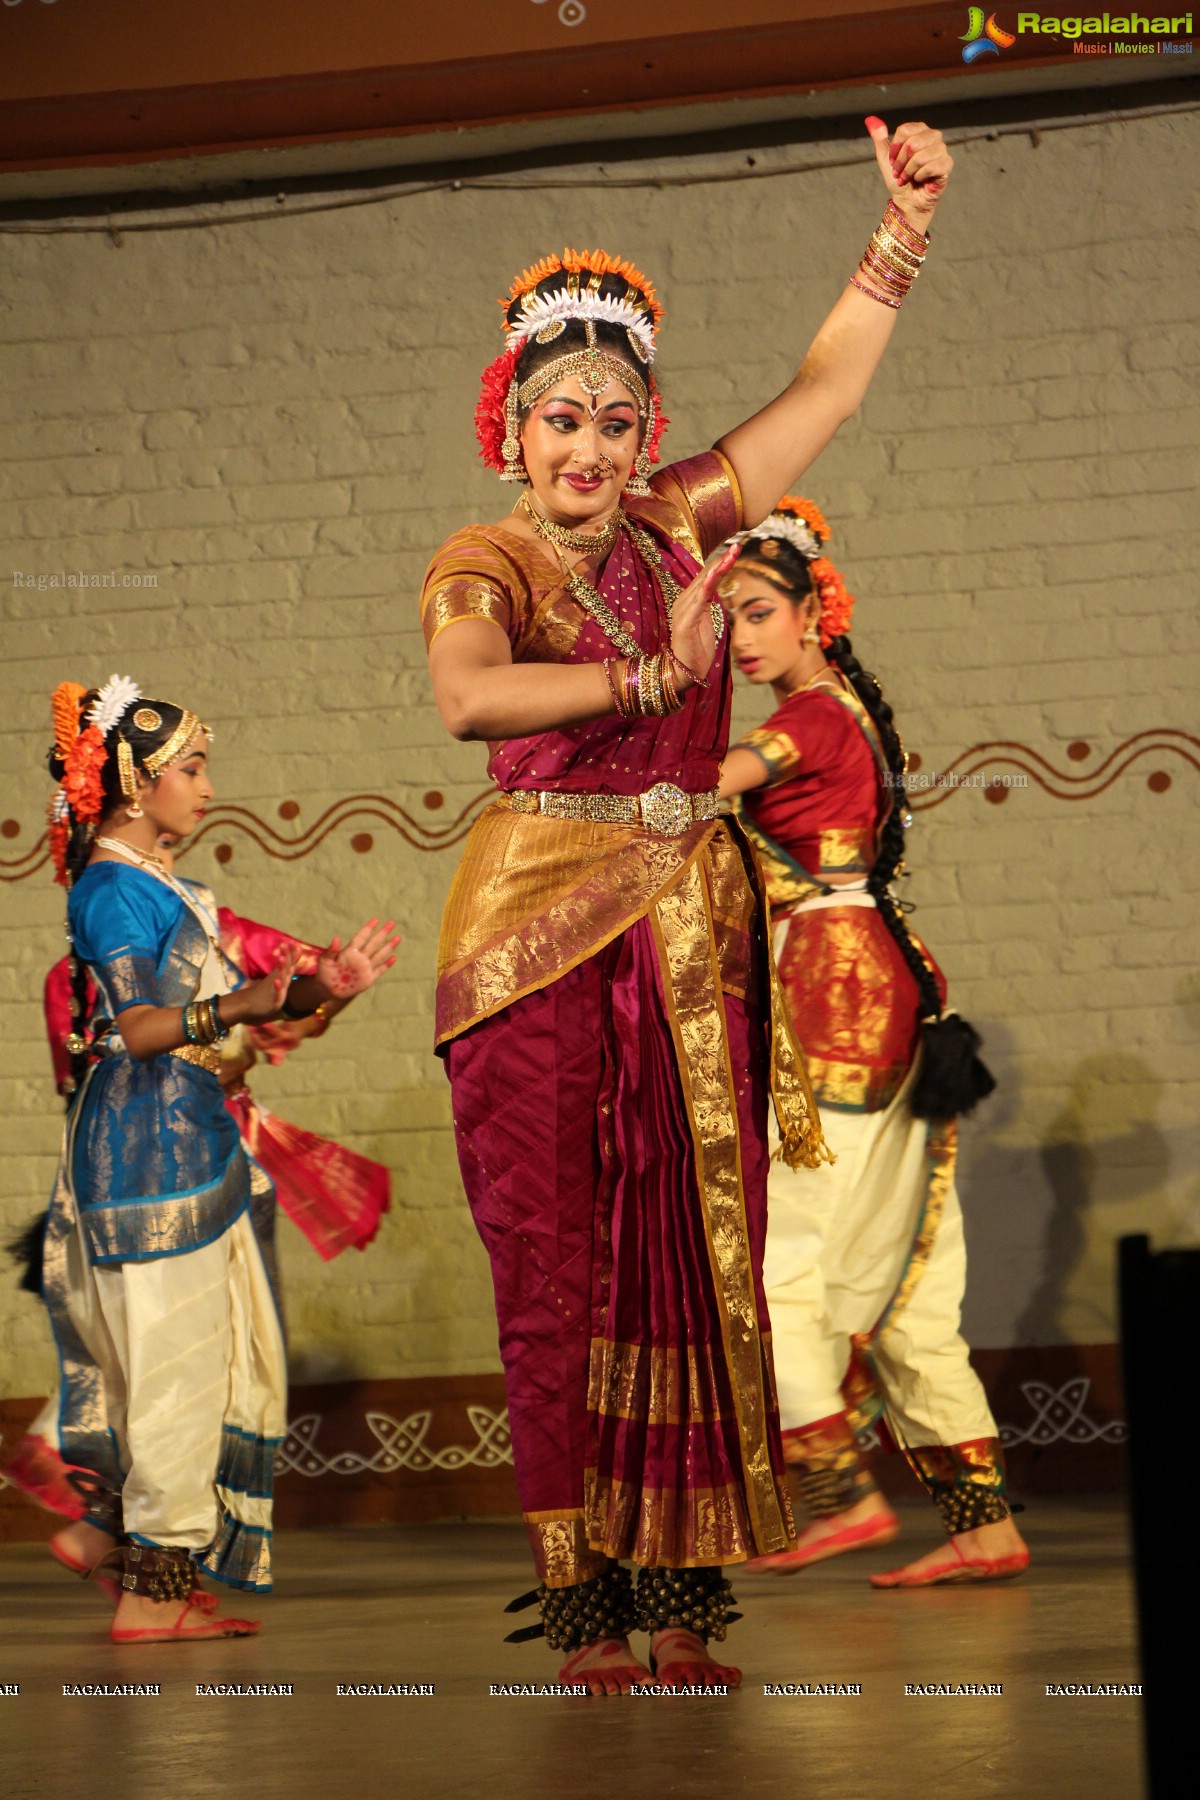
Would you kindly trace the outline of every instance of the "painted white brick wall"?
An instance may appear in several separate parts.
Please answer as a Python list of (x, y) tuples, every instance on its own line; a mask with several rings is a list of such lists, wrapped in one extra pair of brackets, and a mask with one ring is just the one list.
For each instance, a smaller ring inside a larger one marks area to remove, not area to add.
[[(881, 210), (871, 167), (675, 190), (436, 194), (300, 218), (151, 234), (8, 236), (0, 333), (0, 590), (4, 624), (0, 750), (6, 859), (32, 847), (49, 787), (41, 769), (52, 685), (129, 669), (148, 690), (188, 701), (216, 725), (219, 794), (294, 832), (348, 793), (385, 793), (436, 829), (482, 787), (483, 749), (449, 741), (431, 704), (415, 601), (428, 554), (460, 522), (497, 515), (503, 495), (476, 459), (471, 423), (480, 366), (498, 350), (496, 299), (517, 269), (566, 241), (618, 248), (656, 277), (669, 308), (660, 361), (675, 456), (699, 450), (785, 383)], [(1087, 772), (1136, 731), (1196, 725), (1196, 235), (1180, 170), (1195, 165), (1196, 126), (1181, 116), (965, 145), (928, 265), (866, 404), (804, 483), (836, 527), (832, 551), (860, 600), (854, 630), (861, 658), (882, 673), (910, 745), (930, 770), (981, 739), (1012, 739), (1073, 774)], [(1125, 1228), (1175, 1236), (1195, 1226), (1196, 986), (1194, 944), (1196, 770), (1165, 754), (1139, 762), (1097, 798), (1065, 803), (1032, 786), (997, 806), (970, 790), (923, 816), (911, 839), (918, 924), (950, 975), (955, 1000), (984, 1030), (1003, 1091), (965, 1131), (961, 1179), (974, 1261), (967, 1327), (980, 1344), (1112, 1338), (1112, 1240)], [(434, 941), (456, 851), (416, 851), (384, 825), (363, 820), (294, 864), (271, 860), (238, 834), (226, 869), (207, 840), (186, 863), (238, 911), (317, 937), (375, 911), (396, 913), (406, 939), (388, 983), (255, 1089), (264, 1104), (390, 1163), (397, 1200), (376, 1247), (323, 1267), (286, 1223), (281, 1227), (296, 1377), (468, 1372), (497, 1366), (489, 1281), (456, 1175), (446, 1081), (430, 1051)], [(61, 950), (62, 895), (45, 876), (1, 886), (0, 1219), (11, 1234), (46, 1196), (62, 1127), (40, 1023), (40, 977)], [(53, 1364), (39, 1307), (0, 1287), (0, 1392), (44, 1392)], [(158, 588), (30, 591), (11, 572), (155, 572)], [(753, 723), (762, 698), (742, 691), (735, 721)], [(350, 849), (355, 829), (374, 832), (369, 856)], [(1069, 764), (1065, 747), (1082, 738), (1091, 756)], [(1157, 767), (1173, 777), (1166, 793), (1146, 787)]]

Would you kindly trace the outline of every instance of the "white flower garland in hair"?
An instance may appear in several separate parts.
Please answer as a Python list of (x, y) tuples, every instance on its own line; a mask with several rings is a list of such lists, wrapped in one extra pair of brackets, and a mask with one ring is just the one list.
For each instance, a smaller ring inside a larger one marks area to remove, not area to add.
[(131, 706), (142, 697), (142, 690), (131, 677), (115, 674), (101, 689), (87, 716), (89, 724), (97, 726), (104, 737), (117, 725)]
[(648, 363), (654, 360), (654, 335), (652, 320), (625, 297), (603, 296), (589, 292), (574, 295), (564, 290), (549, 293), (526, 295), (522, 302), (521, 315), (508, 329), (510, 344), (522, 342), (549, 324), (588, 319), (607, 322), (624, 328), (636, 338)]
[(61, 786), (55, 792), (51, 801), (50, 814), (51, 821), (57, 824), (66, 819), (69, 811), (69, 805), (65, 791)]
[(747, 534), (747, 539), (782, 539), (788, 542), (807, 560), (812, 560), (822, 555), (822, 548), (815, 534), (803, 520), (795, 516), (772, 512), (762, 523)]

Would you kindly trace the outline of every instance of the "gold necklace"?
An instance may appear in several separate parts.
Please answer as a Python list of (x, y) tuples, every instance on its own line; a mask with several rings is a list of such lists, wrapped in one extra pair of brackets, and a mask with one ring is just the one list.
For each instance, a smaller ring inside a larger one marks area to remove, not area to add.
[(596, 533), (588, 533), (570, 529), (551, 520), (534, 504), (529, 494), (525, 492), (517, 503), (530, 520), (538, 536), (561, 549), (569, 549), (578, 553), (605, 555), (612, 549), (622, 524), (627, 522), (619, 505)]
[[(571, 569), (554, 539), (549, 541), (558, 552), (564, 573), (564, 586), (579, 606), (601, 629), (618, 650), (627, 657), (637, 657), (647, 653), (613, 612), (593, 585), (584, 575)], [(640, 557), (659, 575), (666, 615), (667, 635), (669, 641), (675, 603), (682, 589), (665, 564), (659, 547), (648, 532), (618, 508), (613, 538), (621, 525), (626, 528)], [(725, 627), (724, 609), (714, 601), (710, 608), (716, 641), (720, 643)], [(530, 514), (536, 529), (539, 515), (531, 509)]]
[(160, 857), (154, 853), (143, 851), (120, 840), (101, 835), (95, 840), (97, 846), (114, 851), (143, 866), (148, 866), (165, 875), (165, 865)]

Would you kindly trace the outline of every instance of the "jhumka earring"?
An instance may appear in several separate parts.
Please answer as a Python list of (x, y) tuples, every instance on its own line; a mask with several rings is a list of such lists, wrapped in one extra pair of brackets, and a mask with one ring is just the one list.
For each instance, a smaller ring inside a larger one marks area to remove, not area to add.
[(505, 407), (505, 436), (500, 450), (505, 464), (500, 474), (501, 481), (525, 483), (528, 479), (523, 460), (519, 435), (518, 384), (515, 372), (507, 392)]
[(126, 810), (129, 817), (135, 819), (143, 816), (143, 811), (139, 803), (135, 767), (131, 745), (122, 737), (117, 744), (117, 761), (119, 781), (122, 794), (127, 803)]
[(806, 645), (819, 645), (820, 641), (820, 633), (817, 622), (811, 622), (802, 639), (802, 643)]
[(648, 448), (654, 434), (657, 412), (655, 395), (652, 391), (649, 396), (646, 428), (640, 449), (635, 459), (633, 472), (626, 484), (625, 492), (634, 497), (644, 497), (651, 493), (650, 483), (651, 467)]

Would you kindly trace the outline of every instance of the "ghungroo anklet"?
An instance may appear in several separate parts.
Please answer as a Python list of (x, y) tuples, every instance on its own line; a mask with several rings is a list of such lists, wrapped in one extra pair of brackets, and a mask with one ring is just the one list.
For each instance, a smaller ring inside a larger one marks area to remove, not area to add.
[(1012, 1508), (1004, 1495), (987, 1488), (970, 1486), (954, 1488), (934, 1495), (935, 1502), (948, 1535), (953, 1536), (990, 1524), (1000, 1522), (1011, 1516)]
[(947, 1533), (953, 1536), (1004, 1520), (1013, 1510), (1006, 1493), (1004, 1450), (999, 1438), (985, 1438), (947, 1446), (922, 1446), (906, 1449), (908, 1461), (936, 1505)]
[(603, 1638), (624, 1638), (635, 1627), (636, 1615), (632, 1576), (621, 1564), (613, 1562), (595, 1578), (565, 1587), (548, 1588), (543, 1584), (509, 1604), (505, 1612), (517, 1612), (537, 1602), (541, 1613), (541, 1624), (511, 1632), (505, 1642), (525, 1642), (542, 1635), (551, 1649), (558, 1651), (575, 1650)]
[(719, 1566), (677, 1569), (641, 1567), (638, 1574), (637, 1593), (637, 1628), (653, 1633), (669, 1629), (684, 1629), (707, 1641), (725, 1639), (728, 1625), (742, 1616), (730, 1609), (734, 1598), (731, 1585)]
[(107, 1554), (94, 1568), (93, 1574), (115, 1575), (121, 1589), (161, 1602), (172, 1601), (187, 1602), (198, 1583), (198, 1570), (190, 1551), (183, 1547), (145, 1545), (131, 1542), (120, 1546)]

